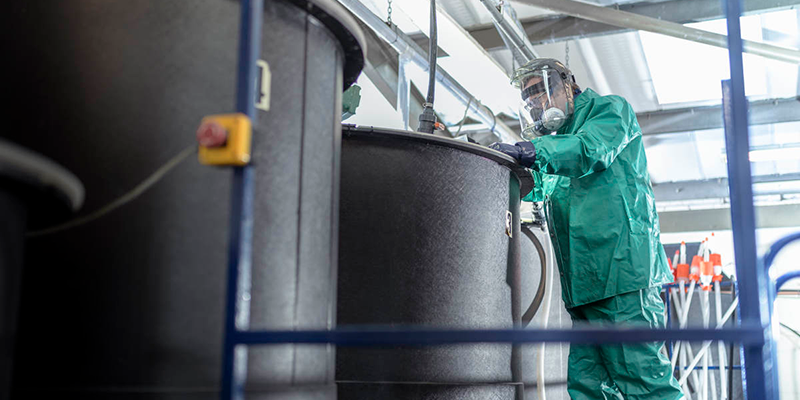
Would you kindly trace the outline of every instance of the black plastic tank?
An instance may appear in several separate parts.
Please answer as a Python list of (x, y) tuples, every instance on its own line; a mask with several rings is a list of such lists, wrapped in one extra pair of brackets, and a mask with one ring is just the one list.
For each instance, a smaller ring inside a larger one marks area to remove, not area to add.
[[(232, 170), (202, 166), (192, 156), (181, 162), (141, 196), (98, 219), (66, 230), (30, 238), (26, 245), (14, 383), (15, 398), (150, 399), (217, 399), (220, 385)], [(5, 68), (6, 121), (14, 128), (1, 131), (0, 136), (44, 154), (72, 170), (86, 185), (85, 215), (99, 209), (132, 190), (155, 171), (195, 143), (195, 130), (204, 115), (234, 112), (240, 13), (240, 2), (229, 0), (50, 1), (12, 0), (5, 3), (3, 15), (5, 51), (16, 60)], [(271, 74), (267, 87), (259, 72), (259, 102), (269, 93), (270, 109), (260, 108), (254, 125), (253, 156), (255, 186), (252, 268), (251, 329), (329, 329), (334, 327), (337, 253), (341, 93), (359, 75), (364, 59), (363, 37), (355, 20), (334, 0), (265, 1), (260, 58)], [(333, 346), (280, 345), (251, 348), (248, 353), (247, 397), (277, 399), (335, 399)]]
[(14, 360), (13, 354), (17, 336), (17, 324), (19, 308), (20, 284), (23, 267), (24, 245), (29, 226), (45, 223), (58, 223), (69, 217), (72, 211), (77, 210), (82, 204), (84, 196), (84, 189), (80, 181), (70, 172), (47, 158), (0, 138), (0, 399), (9, 399)]
[[(343, 133), (340, 214), (340, 244), (337, 312), (339, 325), (379, 325), (469, 329), (493, 329), (519, 327), (525, 309), (521, 303), (522, 289), (535, 292), (537, 287), (521, 288), (521, 268), (539, 268), (535, 265), (522, 266), (520, 251), (519, 199), (531, 190), (533, 183), (530, 173), (503, 154), (478, 145), (430, 135), (368, 127), (344, 126)], [(339, 348), (337, 352), (337, 380), (340, 399), (522, 399), (521, 353), (519, 347), (503, 344), (473, 344), (429, 347)]]

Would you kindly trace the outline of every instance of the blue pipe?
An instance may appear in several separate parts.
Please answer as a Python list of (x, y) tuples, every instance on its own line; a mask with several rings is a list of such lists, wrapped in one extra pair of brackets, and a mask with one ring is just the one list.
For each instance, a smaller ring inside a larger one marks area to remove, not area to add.
[(767, 252), (763, 257), (764, 266), (768, 270), (772, 265), (778, 253), (782, 250), (788, 245), (795, 241), (800, 240), (800, 231), (786, 236), (780, 239), (770, 246), (769, 250)]
[(775, 288), (775, 292), (779, 291), (784, 284), (793, 279), (800, 278), (800, 270), (796, 271), (791, 271), (784, 274), (780, 276), (776, 279)]
[[(733, 285), (733, 281), (722, 281), (724, 282), (720, 282), (720, 288), (727, 288), (732, 286)], [(679, 284), (675, 283), (671, 283), (662, 285), (663, 289), (674, 288), (679, 288)]]
[(440, 330), (425, 328), (393, 328), (361, 326), (340, 327), (336, 330), (276, 331), (237, 331), (235, 339), (237, 343), (248, 344), (269, 344), (292, 343), (319, 344), (331, 343), (340, 346), (364, 346), (433, 345), (479, 343), (538, 343), (545, 342), (595, 344), (630, 342), (652, 342), (673, 340), (692, 341), (719, 340), (729, 342), (738, 342), (750, 345), (762, 345), (765, 340), (761, 326), (746, 325), (736, 328), (714, 330), (698, 328), (686, 329), (647, 329), (641, 328), (619, 329), (587, 328), (560, 329), (460, 330)]
[[(709, 366), (708, 369), (711, 370), (718, 370), (721, 368), (718, 366)], [(739, 370), (743, 367), (741, 365), (736, 365), (731, 368), (735, 370)], [(688, 366), (686, 367), (678, 368), (680, 367), (675, 367), (675, 371), (681, 370), (688, 370)], [(701, 366), (697, 366), (693, 368), (695, 369), (693, 370), (702, 370), (705, 368)], [(730, 367), (726, 367), (726, 369), (730, 369)]]
[[(249, 325), (249, 303), (243, 299), (249, 299), (253, 219), (253, 170), (251, 166), (234, 167), (231, 197), (231, 211), (229, 225), (228, 266), (222, 370), (220, 399), (243, 399), (243, 387), (246, 376), (246, 352), (238, 350), (236, 337), (238, 329), (246, 329)], [(257, 63), (260, 54), (263, 13), (263, 0), (241, 0), (240, 29), (236, 94), (236, 110), (248, 116), (254, 128), (258, 125), (255, 104), (256, 97)]]

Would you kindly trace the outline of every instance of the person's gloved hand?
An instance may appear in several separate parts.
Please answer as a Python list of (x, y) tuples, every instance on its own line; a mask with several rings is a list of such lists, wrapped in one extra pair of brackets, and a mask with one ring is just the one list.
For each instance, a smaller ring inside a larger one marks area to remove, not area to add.
[(534, 164), (536, 156), (536, 150), (532, 142), (525, 141), (519, 142), (513, 145), (510, 144), (495, 142), (488, 147), (506, 154), (515, 159), (522, 166), (529, 168)]

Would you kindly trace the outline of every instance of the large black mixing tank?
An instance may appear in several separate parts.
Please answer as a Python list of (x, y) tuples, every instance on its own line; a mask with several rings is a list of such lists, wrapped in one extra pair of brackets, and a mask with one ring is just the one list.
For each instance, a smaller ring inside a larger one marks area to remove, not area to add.
[[(338, 294), (338, 325), (365, 324), (405, 325), (463, 329), (511, 328), (520, 326), (524, 309), (521, 303), (519, 197), (532, 188), (532, 176), (506, 156), (483, 147), (454, 140), (408, 132), (346, 126), (343, 130), (340, 214), (340, 240)], [(337, 350), (337, 379), (340, 399), (507, 399), (522, 398), (520, 348), (501, 344), (443, 346), (427, 348), (405, 347), (371, 349), (341, 348)], [(535, 292), (537, 287), (523, 289)]]
[[(220, 382), (232, 170), (202, 166), (191, 156), (136, 199), (96, 220), (59, 232), (28, 239), (23, 280), (14, 388), (18, 398), (132, 398), (217, 399)], [(12, 0), (4, 3), (4, 50), (15, 62), (6, 64), (4, 84), (6, 128), (0, 136), (40, 152), (69, 168), (86, 184), (85, 214), (100, 209), (129, 191), (194, 142), (195, 129), (204, 115), (234, 112), (240, 11), (238, 0), (196, 0), (76, 1)], [(355, 80), (363, 64), (362, 39), (355, 20), (334, 0), (265, 1), (261, 58), (272, 74), (266, 87), (259, 72), (259, 103), (270, 93), (270, 110), (259, 109), (254, 126), (254, 199), (251, 329), (328, 329), (334, 326), (337, 250), (341, 92)], [(335, 399), (333, 347), (280, 345), (249, 349), (248, 398)]]
[(77, 210), (82, 204), (84, 196), (84, 188), (76, 177), (59, 165), (44, 157), (12, 143), (0, 139), (0, 399), (9, 399), (13, 364), (13, 356), (17, 335), (17, 326), (21, 275), (23, 268), (24, 243), (28, 226), (45, 223), (55, 223), (69, 216), (69, 212)]

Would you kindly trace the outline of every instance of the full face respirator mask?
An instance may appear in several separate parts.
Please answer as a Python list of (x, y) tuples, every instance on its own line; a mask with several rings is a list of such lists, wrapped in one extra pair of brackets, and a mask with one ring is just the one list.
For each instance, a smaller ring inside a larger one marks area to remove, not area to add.
[(530, 140), (536, 137), (551, 134), (557, 131), (566, 124), (573, 111), (572, 74), (556, 60), (537, 59), (517, 71), (513, 82), (521, 91), (521, 99), (519, 114), (523, 138)]

